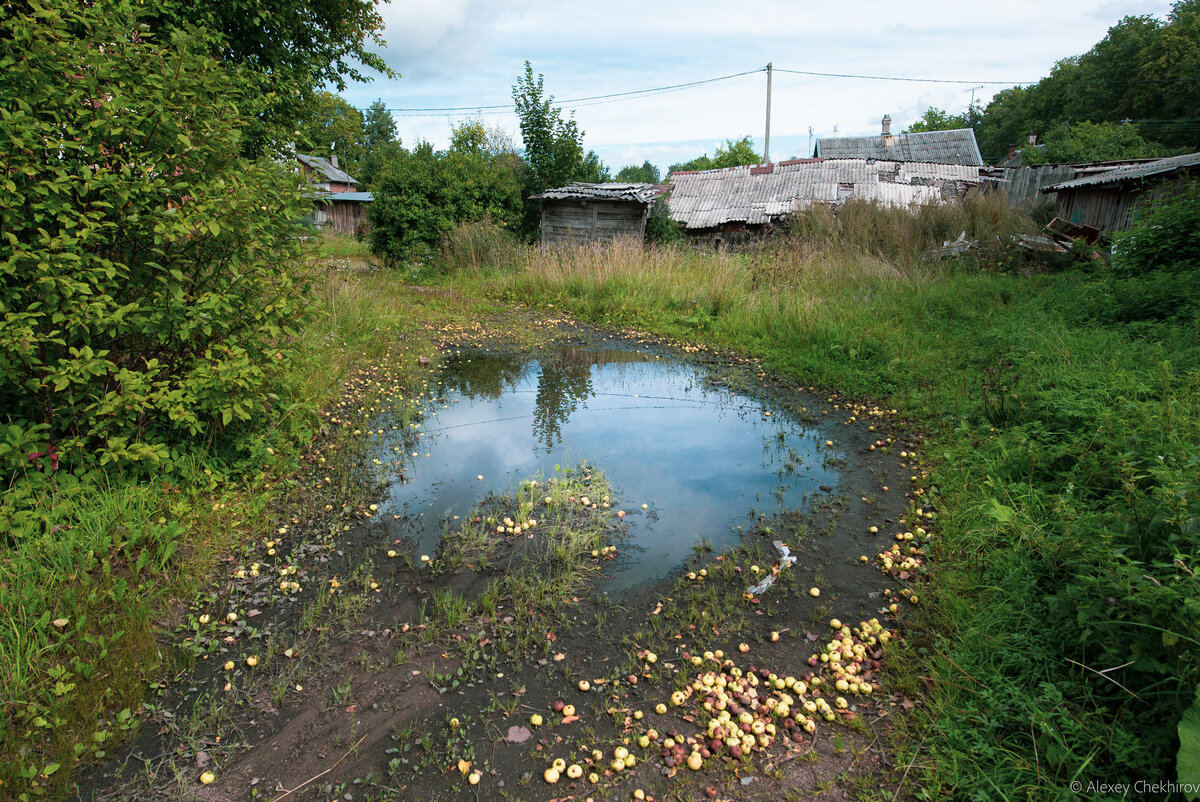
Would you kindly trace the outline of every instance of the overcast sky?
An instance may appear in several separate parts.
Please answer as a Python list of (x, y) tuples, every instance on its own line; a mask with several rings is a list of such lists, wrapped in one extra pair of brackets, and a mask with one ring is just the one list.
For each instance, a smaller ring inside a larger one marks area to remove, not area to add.
[[(743, 6), (707, 0), (611, 0), (601, 3), (530, 0), (394, 0), (379, 8), (387, 24), (385, 59), (403, 77), (350, 86), (342, 96), (359, 109), (381, 97), (391, 109), (483, 108), (485, 122), (505, 128), (519, 141), (519, 128), (512, 110), (511, 89), (529, 60), (557, 102), (693, 82), (773, 67), (771, 160), (811, 155), (810, 136), (877, 135), (883, 114), (890, 114), (897, 133), (932, 106), (961, 113), (972, 98), (985, 102), (999, 89), (1043, 78), (1056, 60), (1085, 52), (1125, 15), (1167, 15), (1169, 0), (1114, 0), (1110, 2), (1012, 0), (990, 4), (944, 0), (913, 0), (909, 2), (791, 3), (767, 0)], [(640, 97), (562, 104), (585, 132), (585, 148), (594, 149), (612, 169), (649, 160), (662, 168), (706, 152), (713, 155), (717, 144), (749, 134), (761, 152), (765, 125), (766, 72)], [(451, 124), (473, 112), (395, 112), (399, 134), (407, 147), (424, 138), (444, 149)], [(941, 83), (827, 77), (789, 73), (782, 70), (950, 81)]]

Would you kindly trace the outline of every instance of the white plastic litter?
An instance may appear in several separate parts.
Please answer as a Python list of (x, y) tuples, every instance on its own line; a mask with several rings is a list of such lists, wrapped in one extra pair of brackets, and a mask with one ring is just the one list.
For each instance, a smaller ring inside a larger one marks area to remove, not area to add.
[(760, 595), (774, 584), (778, 574), (782, 569), (796, 563), (797, 558), (791, 554), (788, 546), (781, 541), (777, 540), (772, 542), (781, 554), (779, 562), (773, 567), (771, 573), (763, 579), (763, 581), (747, 589), (744, 595), (751, 597)]

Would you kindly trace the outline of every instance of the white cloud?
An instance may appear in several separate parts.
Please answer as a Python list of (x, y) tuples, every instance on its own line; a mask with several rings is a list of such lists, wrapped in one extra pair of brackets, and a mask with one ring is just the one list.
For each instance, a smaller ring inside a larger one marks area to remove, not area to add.
[[(511, 89), (527, 58), (545, 77), (546, 91), (560, 100), (663, 86), (758, 69), (771, 60), (777, 68), (815, 72), (943, 79), (962, 83), (884, 82), (775, 72), (772, 109), (772, 156), (804, 155), (810, 126), (817, 136), (877, 134), (882, 114), (891, 113), (894, 131), (913, 123), (932, 104), (955, 114), (967, 108), (971, 87), (986, 81), (1036, 81), (1059, 59), (1085, 52), (1127, 13), (1165, 15), (1171, 4), (1162, 0), (1115, 0), (1098, 7), (1085, 0), (1012, 0), (1002, 7), (968, 6), (954, 0), (915, 0), (902, 6), (888, 0), (868, 0), (851, 5), (802, 6), (785, 0), (765, 0), (747, 14), (711, 0), (613, 0), (604, 4), (564, 3), (559, 0), (511, 0), (502, 4), (481, 0), (395, 1), (379, 8), (388, 24), (386, 57), (405, 77), (348, 89), (347, 100), (362, 108), (379, 96), (392, 108), (504, 106), (503, 112), (485, 119), (516, 132), (516, 119), (508, 110)], [(765, 74), (755, 74), (680, 91), (604, 104), (575, 104), (575, 113), (588, 147), (596, 149), (614, 169), (648, 160), (661, 166), (715, 150), (716, 143), (750, 134), (760, 143), (764, 128)], [(396, 122), (406, 143), (423, 137), (444, 148), (451, 121), (467, 114), (447, 113), (431, 117), (403, 117)], [(984, 103), (1005, 84), (983, 84), (975, 99)]]

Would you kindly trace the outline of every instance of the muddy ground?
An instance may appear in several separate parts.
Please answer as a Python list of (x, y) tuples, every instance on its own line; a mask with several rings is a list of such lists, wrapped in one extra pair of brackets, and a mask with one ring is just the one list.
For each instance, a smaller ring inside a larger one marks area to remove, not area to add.
[[(891, 799), (902, 793), (905, 770), (890, 759), (891, 722), (913, 703), (891, 686), (883, 631), (900, 638), (922, 568), (921, 544), (936, 528), (922, 502), (918, 436), (892, 413), (777, 381), (750, 362), (638, 334), (596, 331), (556, 321), (556, 340), (582, 346), (624, 344), (706, 364), (739, 390), (769, 399), (773, 408), (811, 422), (846, 455), (838, 486), (824, 486), (807, 511), (758, 522), (739, 548), (721, 554), (699, 549), (689, 563), (653, 585), (617, 597), (603, 592), (606, 560), (620, 554), (624, 519), (600, 504), (559, 523), (582, 526), (614, 550), (580, 564), (565, 595), (521, 599), (496, 590), (508, 575), (551, 571), (535, 544), (553, 535), (536, 529), (490, 544), (485, 559), (448, 545), (427, 561), (385, 554), (361, 533), (374, 522), (369, 495), (345, 501), (367, 475), (349, 423), (351, 408), (407, 420), (416, 390), (381, 367), (356, 374), (341, 406), (328, 412), (331, 437), (312, 449), (288, 508), (278, 511), (278, 536), (229, 556), (209, 592), (164, 633), (162, 649), (176, 671), (152, 691), (139, 737), (110, 762), (82, 777), (77, 798), (91, 800), (633, 799)], [(759, 698), (737, 708), (776, 728), (739, 757), (701, 734), (715, 712), (705, 674), (732, 688), (738, 674), (756, 676)], [(834, 663), (855, 664), (858, 693), (837, 690), (829, 656), (833, 618), (848, 627)], [(521, 499), (519, 487), (483, 501), (478, 517), (502, 519)], [(447, 335), (446, 349), (502, 347), (473, 331)], [(580, 768), (582, 776), (546, 781), (556, 758)], [(776, 707), (785, 692), (797, 712), (781, 716), (757, 703), (772, 693)], [(775, 585), (749, 599), (744, 592), (774, 569)], [(780, 567), (775, 540), (786, 543), (799, 562)], [(801, 704), (819, 696), (830, 707), (805, 715)], [(633, 766), (613, 766), (620, 747), (633, 755)], [(586, 484), (599, 465), (576, 471), (572, 480)], [(689, 753), (707, 751), (696, 771), (686, 766)], [(656, 738), (643, 748), (638, 740), (652, 730)]]

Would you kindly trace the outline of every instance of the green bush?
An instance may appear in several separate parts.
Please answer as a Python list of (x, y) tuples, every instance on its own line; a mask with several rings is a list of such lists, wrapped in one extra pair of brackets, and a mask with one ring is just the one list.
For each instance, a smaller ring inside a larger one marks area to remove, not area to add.
[[(0, 477), (64, 474), (110, 464), (120, 468), (161, 466), (197, 446), (244, 450), (253, 430), (278, 412), (277, 392), (293, 355), (287, 340), (307, 307), (307, 284), (298, 277), (293, 221), (310, 206), (294, 175), (275, 162), (240, 158), (240, 81), (211, 57), (205, 33), (177, 33), (166, 43), (140, 22), (138, 7), (126, 1), (96, 5), (61, 0), (23, 8), (5, 7), (0, 66), (6, 89), (0, 108), (4, 190), (0, 195), (0, 421), (7, 424), (5, 446), (0, 446)], [(0, 530), (14, 521), (0, 516)]]
[(1114, 316), (1120, 321), (1182, 319), (1194, 318), (1200, 313), (1200, 182), (1193, 181), (1183, 185), (1178, 195), (1150, 205), (1135, 215), (1130, 229), (1115, 238), (1111, 285)]
[(515, 228), (521, 209), (520, 187), (513, 168), (505, 158), (477, 152), (452, 151), (437, 153), (428, 142), (422, 142), (411, 153), (403, 153), (383, 167), (373, 183), (374, 200), (367, 212), (371, 227), (371, 251), (391, 268), (409, 262), (418, 263), (431, 260), (444, 236), (449, 235), (457, 223), (489, 220), (503, 227)]

